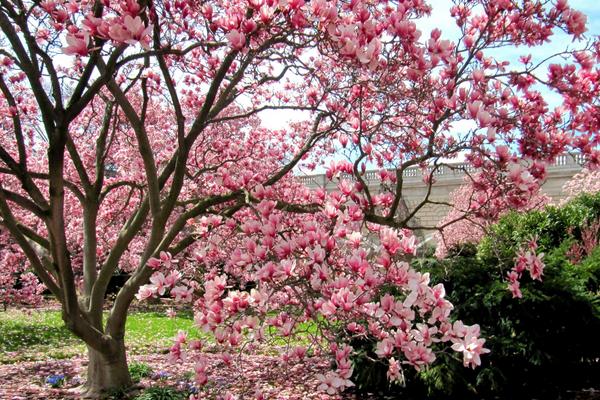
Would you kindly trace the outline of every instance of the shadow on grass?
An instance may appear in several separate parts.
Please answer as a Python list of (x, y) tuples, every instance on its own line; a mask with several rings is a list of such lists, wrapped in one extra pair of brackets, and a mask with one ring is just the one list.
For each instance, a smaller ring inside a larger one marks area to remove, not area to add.
[[(32, 361), (49, 358), (59, 359), (68, 358), (85, 353), (85, 345), (65, 327), (59, 311), (50, 310), (27, 312), (16, 310), (10, 310), (6, 312), (0, 312), (0, 363), (12, 363), (22, 361)], [(126, 326), (126, 346), (131, 354), (140, 354), (158, 352), (163, 352), (171, 346), (174, 338), (179, 330), (187, 331), (190, 339), (203, 338), (207, 335), (202, 335), (194, 325), (192, 311), (181, 311), (173, 318), (167, 317), (164, 312), (151, 311), (147, 312), (134, 311), (129, 315)]]
[(11, 352), (37, 346), (51, 346), (62, 347), (71, 342), (75, 342), (78, 340), (63, 326), (54, 326), (37, 321), (33, 322), (9, 321), (3, 321), (0, 324), (0, 352)]

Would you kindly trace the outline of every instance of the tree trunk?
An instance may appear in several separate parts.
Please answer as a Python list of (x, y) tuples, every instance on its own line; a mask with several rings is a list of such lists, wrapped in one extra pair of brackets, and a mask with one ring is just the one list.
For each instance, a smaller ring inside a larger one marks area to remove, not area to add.
[(115, 347), (106, 353), (95, 350), (88, 346), (88, 351), (89, 361), (87, 373), (87, 381), (85, 385), (84, 398), (101, 398), (111, 391), (127, 389), (131, 387), (132, 383), (128, 368), (125, 348), (123, 340), (117, 342)]

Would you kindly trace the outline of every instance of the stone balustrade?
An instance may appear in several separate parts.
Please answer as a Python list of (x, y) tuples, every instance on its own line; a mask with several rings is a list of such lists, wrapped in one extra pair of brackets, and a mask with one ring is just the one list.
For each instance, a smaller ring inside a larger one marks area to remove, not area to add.
[[(463, 162), (464, 163), (448, 163), (437, 166), (433, 174), (436, 179), (436, 182), (441, 184), (441, 180), (453, 180), (458, 179), (462, 181), (466, 174), (474, 172), (475, 168), (471, 165)], [(564, 154), (557, 157), (554, 163), (548, 167), (549, 175), (558, 172), (566, 172), (571, 176), (570, 172), (576, 172), (580, 170), (584, 161), (581, 155), (574, 155)], [(335, 184), (327, 179), (324, 173), (316, 175), (306, 175), (297, 177), (301, 183), (312, 188), (334, 188)], [(429, 167), (425, 169), (418, 167), (408, 167), (403, 172), (403, 182), (407, 184), (418, 182), (422, 183), (424, 174), (430, 175), (434, 167)], [(364, 181), (370, 186), (379, 184), (380, 178), (377, 171), (366, 171), (363, 177)], [(342, 178), (351, 179), (355, 179), (352, 175), (342, 176)]]
[[(468, 163), (458, 162), (456, 163), (448, 163), (437, 166), (433, 174), (435, 181), (430, 194), (430, 199), (437, 202), (448, 202), (450, 193), (464, 183), (466, 174), (474, 172), (475, 168)], [(557, 157), (552, 165), (548, 166), (548, 176), (541, 190), (548, 195), (555, 201), (559, 201), (564, 195), (562, 188), (565, 182), (582, 169), (583, 159), (581, 155), (564, 154)], [(430, 175), (433, 167), (424, 169), (417, 167), (408, 167), (403, 172), (402, 199), (404, 204), (409, 211), (422, 202), (427, 193), (428, 186), (422, 181), (425, 174)], [(414, 225), (425, 226), (435, 226), (449, 211), (449, 207), (438, 204), (426, 204), (415, 216)], [(300, 182), (312, 189), (321, 188), (333, 191), (336, 187), (336, 182), (329, 181), (324, 174), (315, 175), (297, 176)], [(362, 177), (372, 192), (379, 192), (381, 180), (378, 171), (367, 171)], [(341, 178), (354, 179), (350, 174)]]

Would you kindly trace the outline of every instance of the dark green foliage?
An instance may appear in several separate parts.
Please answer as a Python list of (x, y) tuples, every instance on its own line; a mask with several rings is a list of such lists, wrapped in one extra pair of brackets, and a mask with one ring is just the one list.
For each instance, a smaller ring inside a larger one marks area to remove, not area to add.
[(566, 244), (547, 254), (543, 282), (533, 281), (527, 276), (522, 279), (523, 299), (513, 299), (506, 287), (503, 270), (496, 264), (485, 262), (475, 256), (458, 256), (441, 261), (431, 259), (418, 261), (417, 268), (431, 272), (432, 281), (444, 283), (450, 301), (455, 305), (454, 316), (468, 323), (479, 323), (491, 353), (482, 357), (484, 365), (474, 371), (458, 368), (450, 358), (440, 360), (428, 371), (420, 375), (431, 391), (465, 396), (470, 392), (485, 396), (498, 395), (526, 398), (533, 395), (592, 384), (595, 374), (600, 373), (597, 360), (600, 355), (600, 313), (598, 292), (588, 290), (597, 284), (599, 263), (589, 259), (600, 260), (600, 253), (598, 249), (580, 265), (573, 267), (564, 256)]
[(584, 194), (574, 199), (562, 207), (549, 206), (544, 209), (525, 213), (512, 212), (501, 218), (499, 222), (491, 227), (491, 233), (484, 238), (479, 246), (478, 253), (481, 258), (489, 262), (499, 261), (502, 265), (512, 267), (512, 260), (516, 251), (523, 242), (533, 237), (538, 237), (538, 243), (542, 252), (559, 247), (567, 239), (571, 237), (577, 240), (581, 240), (581, 229), (588, 223), (600, 219), (600, 193), (595, 194)]
[[(596, 293), (596, 295), (600, 294), (600, 246), (598, 246), (591, 254), (580, 263), (580, 274), (584, 275), (588, 278), (586, 286), (579, 289), (588, 293)], [(600, 304), (595, 303), (596, 310), (600, 308)], [(598, 301), (599, 300), (597, 295), (594, 300)]]
[[(569, 388), (593, 385), (595, 377), (600, 376), (599, 361), (600, 354), (600, 304), (599, 288), (600, 276), (600, 247), (596, 249), (575, 266), (566, 255), (572, 245), (580, 241), (582, 229), (600, 216), (600, 194), (582, 196), (561, 207), (548, 207), (544, 210), (521, 214), (512, 213), (504, 217), (495, 225), (476, 251), (472, 248), (456, 250), (453, 256), (441, 261), (432, 259), (416, 261), (417, 269), (430, 271), (433, 283), (444, 282), (450, 300), (455, 305), (454, 316), (468, 323), (479, 323), (492, 353), (483, 357), (484, 365), (471, 375), (457, 370), (456, 380), (448, 378), (448, 374), (437, 374), (449, 381), (458, 382), (456, 389), (463, 391), (468, 387), (462, 382), (468, 374), (467, 383), (481, 395), (500, 394), (526, 398), (546, 390), (548, 394)], [(506, 287), (505, 275), (513, 266), (516, 252), (523, 243), (534, 236), (538, 238), (539, 252), (545, 252), (543, 282), (533, 281), (526, 272), (521, 280), (522, 299), (513, 299)], [(448, 369), (447, 363), (438, 363), (428, 374), (437, 369)], [(450, 386), (447, 381), (443, 386), (447, 393)]]
[(128, 388), (122, 387), (124, 388), (119, 388), (111, 389), (106, 395), (106, 400), (128, 400), (132, 397), (130, 388)]
[[(447, 351), (440, 354), (432, 367), (416, 373), (410, 368), (405, 369), (407, 389), (391, 386), (385, 381), (387, 365), (369, 360), (377, 358), (373, 350), (375, 342), (353, 343), (361, 351), (355, 361), (355, 373), (353, 378), (358, 388), (366, 391), (382, 388), (389, 393), (400, 393), (419, 398), (538, 398), (543, 397), (558, 398), (568, 390), (597, 386), (600, 373), (600, 261), (600, 246), (574, 264), (568, 256), (569, 249), (582, 239), (582, 228), (600, 217), (600, 194), (582, 196), (562, 207), (549, 207), (542, 211), (509, 214), (491, 229), (491, 233), (478, 245), (464, 245), (450, 251), (447, 259), (421, 258), (413, 259), (413, 266), (422, 272), (430, 272), (432, 284), (442, 283), (446, 286), (447, 298), (456, 306), (452, 315), (468, 324), (478, 323), (491, 353), (482, 357), (482, 366), (474, 370), (463, 367), (460, 355)], [(522, 299), (513, 298), (507, 287), (506, 274), (513, 266), (516, 253), (523, 244), (534, 236), (538, 236), (539, 252), (544, 252), (545, 269), (542, 282), (532, 280), (526, 271), (521, 280)]]
[(360, 392), (383, 393), (389, 394), (399, 392), (401, 388), (398, 385), (390, 384), (386, 376), (388, 367), (385, 361), (379, 359), (374, 350), (376, 342), (373, 338), (367, 337), (355, 339), (349, 344), (356, 350), (353, 356), (353, 361), (354, 369), (352, 379), (356, 385), (356, 389)]
[(173, 387), (164, 386), (166, 387), (155, 387), (149, 388), (144, 390), (143, 393), (134, 398), (136, 400), (186, 400), (189, 396), (189, 392), (183, 391)]
[(151, 376), (153, 372), (152, 368), (148, 365), (144, 363), (136, 362), (132, 362), (129, 366), (129, 371), (132, 381), (136, 383), (140, 382), (142, 378), (149, 377)]

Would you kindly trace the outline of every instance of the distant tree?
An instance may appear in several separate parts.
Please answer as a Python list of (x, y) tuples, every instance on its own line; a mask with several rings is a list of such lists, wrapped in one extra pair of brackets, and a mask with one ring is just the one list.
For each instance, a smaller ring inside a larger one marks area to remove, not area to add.
[(578, 173), (571, 179), (564, 184), (563, 191), (566, 194), (566, 198), (562, 201), (565, 203), (583, 193), (587, 193), (592, 194), (600, 192), (600, 170), (583, 169), (582, 171)]
[[(438, 224), (438, 230), (435, 234), (436, 248), (436, 256), (443, 259), (451, 249), (458, 249), (461, 245), (478, 243), (487, 233), (486, 229), (497, 221), (504, 214), (510, 211), (526, 211), (542, 208), (552, 201), (548, 196), (540, 192), (538, 187), (532, 187), (529, 196), (522, 197), (519, 193), (519, 199), (512, 199), (510, 192), (506, 192), (498, 187), (489, 189), (488, 194), (481, 191), (476, 191), (471, 184), (464, 184), (449, 195), (452, 207), (448, 213)], [(497, 195), (494, 191), (502, 190), (503, 195)]]

